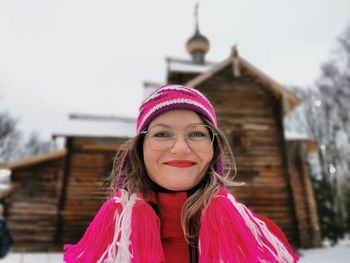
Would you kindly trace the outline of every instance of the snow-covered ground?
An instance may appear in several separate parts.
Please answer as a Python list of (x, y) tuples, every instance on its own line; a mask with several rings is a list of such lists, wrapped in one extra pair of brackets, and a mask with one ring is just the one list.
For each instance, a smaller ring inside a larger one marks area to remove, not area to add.
[[(350, 240), (341, 241), (337, 246), (333, 247), (325, 244), (323, 248), (304, 250), (298, 251), (301, 256), (300, 263), (350, 263)], [(62, 263), (62, 253), (12, 253), (5, 259), (0, 260), (1, 263)]]
[(299, 251), (300, 259), (300, 263), (350, 263), (350, 238), (339, 242), (335, 247), (331, 247), (330, 245), (325, 242), (322, 248), (303, 250)]
[(62, 253), (11, 253), (5, 258), (0, 260), (1, 263), (62, 263)]

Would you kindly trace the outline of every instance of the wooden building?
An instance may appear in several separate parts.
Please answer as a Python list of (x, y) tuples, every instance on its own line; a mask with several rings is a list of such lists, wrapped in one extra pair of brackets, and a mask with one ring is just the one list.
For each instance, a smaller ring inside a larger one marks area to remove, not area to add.
[[(62, 250), (63, 243), (73, 243), (79, 239), (106, 196), (102, 187), (103, 182), (110, 174), (115, 155), (121, 144), (125, 142), (134, 132), (128, 123), (129, 136), (125, 138), (125, 132), (118, 131), (111, 135), (106, 132), (96, 135), (93, 128), (99, 127), (99, 131), (109, 129), (112, 133), (115, 127), (126, 128), (115, 124), (119, 119), (98, 118), (90, 116), (80, 116), (86, 125), (88, 119), (90, 128), (84, 133), (79, 130), (79, 136), (75, 134), (81, 126), (80, 120), (70, 126), (77, 126), (65, 131), (65, 149), (47, 154), (40, 155), (2, 165), (0, 167), (12, 170), (12, 180), (15, 189), (11, 195), (5, 199), (7, 209), (6, 218), (15, 243), (15, 249), (19, 251), (39, 251)], [(131, 121), (123, 119), (122, 123)], [(59, 134), (55, 136), (64, 136)]]
[(45, 244), (52, 245), (56, 239), (58, 220), (58, 205), (61, 194), (64, 163), (64, 157), (66, 154), (66, 150), (55, 152), (18, 161), (2, 166), (12, 171), (11, 179), (15, 189), (5, 201), (6, 207), (5, 215), (9, 228), (14, 240), (15, 249), (21, 250), (52, 249)]
[[(283, 116), (294, 108), (299, 102), (297, 97), (239, 55), (235, 47), (228, 58), (218, 64), (206, 63), (204, 57), (209, 47), (209, 41), (197, 30), (186, 45), (194, 60), (190, 61), (175, 59), (167, 59), (167, 83), (188, 84), (203, 92), (213, 104), (216, 110), (219, 126), (227, 136), (232, 146), (238, 169), (236, 180), (246, 182), (245, 186), (231, 188), (233, 194), (255, 212), (266, 215), (276, 222), (285, 232), (293, 245), (297, 247), (314, 247), (320, 245), (320, 235), (316, 208), (306, 158), (309, 151), (304, 141), (287, 142), (284, 134)], [(62, 134), (66, 139), (65, 150), (4, 165), (13, 171), (12, 179), (17, 189), (8, 200), (7, 218), (17, 249), (47, 250), (61, 247), (63, 243), (73, 243), (78, 241), (102, 202), (104, 193), (100, 191), (102, 182), (110, 173), (116, 151), (129, 136), (118, 135), (116, 131), (110, 130), (111, 134), (83, 134), (66, 132)]]

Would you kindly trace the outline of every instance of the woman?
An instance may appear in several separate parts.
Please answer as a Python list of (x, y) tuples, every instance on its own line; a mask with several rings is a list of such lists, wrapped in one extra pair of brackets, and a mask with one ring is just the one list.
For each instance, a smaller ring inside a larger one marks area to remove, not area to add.
[(234, 161), (226, 157), (232, 156), (228, 142), (218, 128), (214, 109), (206, 97), (198, 91), (189, 87), (177, 85), (166, 85), (157, 89), (144, 100), (141, 106), (137, 123), (137, 135), (128, 142), (126, 150), (117, 156), (113, 170), (113, 189), (114, 197), (105, 202), (90, 225), (83, 237), (76, 245), (65, 245), (64, 260), (69, 263), (74, 262), (181, 262), (294, 262), (298, 260), (298, 256), (294, 254), (281, 230), (267, 218), (255, 215), (243, 205), (235, 200), (224, 186), (233, 183), (227, 179)]

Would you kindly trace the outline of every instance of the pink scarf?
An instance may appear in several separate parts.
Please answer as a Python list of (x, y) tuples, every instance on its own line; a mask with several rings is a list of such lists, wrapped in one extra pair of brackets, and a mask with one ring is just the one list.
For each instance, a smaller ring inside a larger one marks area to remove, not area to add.
[[(68, 244), (64, 245), (64, 261), (68, 263), (75, 263), (79, 262), (90, 263), (100, 262), (107, 263), (121, 262), (146, 263), (152, 263), (165, 262), (160, 237), (160, 225), (158, 217), (150, 205), (142, 199), (141, 195), (134, 194), (130, 195), (124, 190), (119, 190), (115, 197), (105, 202), (86, 231), (82, 239), (75, 245)], [(284, 243), (282, 238), (271, 232), (267, 227), (265, 222), (261, 220), (242, 204), (238, 202), (223, 188), (202, 212), (199, 235), (199, 263), (244, 262), (296, 262), (299, 257), (293, 253), (289, 245)]]

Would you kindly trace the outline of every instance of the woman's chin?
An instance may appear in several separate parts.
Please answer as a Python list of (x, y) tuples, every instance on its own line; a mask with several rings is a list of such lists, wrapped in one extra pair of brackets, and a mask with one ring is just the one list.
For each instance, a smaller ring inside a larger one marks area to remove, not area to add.
[(196, 184), (196, 182), (172, 182), (162, 185), (161, 186), (169, 190), (174, 191), (184, 191), (192, 189)]

